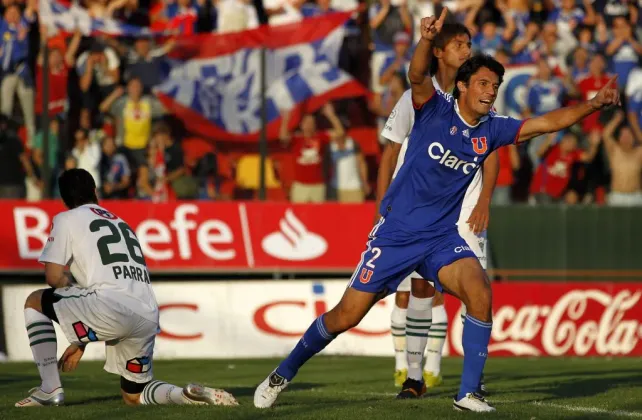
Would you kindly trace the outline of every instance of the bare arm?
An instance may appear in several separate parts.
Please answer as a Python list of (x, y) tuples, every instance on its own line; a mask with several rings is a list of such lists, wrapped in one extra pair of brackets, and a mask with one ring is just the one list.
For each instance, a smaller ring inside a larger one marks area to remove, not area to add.
[(642, 129), (640, 126), (637, 114), (638, 113), (629, 111), (627, 115), (628, 121), (631, 128), (637, 140), (637, 141), (642, 142)]
[(608, 45), (605, 50), (605, 55), (609, 56), (613, 55), (620, 47), (624, 41), (624, 39), (618, 37), (614, 39), (608, 44)]
[(376, 29), (384, 21), (388, 14), (390, 9), (390, 5), (389, 3), (381, 6), (381, 8), (377, 14), (372, 18), (370, 20), (369, 24), (371, 29)]
[(111, 17), (115, 11), (124, 7), (130, 0), (113, 0), (111, 1), (110, 1), (106, 8), (106, 15), (107, 17)]
[(359, 173), (362, 186), (364, 190), (365, 195), (368, 195), (370, 190), (368, 182), (368, 170), (366, 161), (363, 153), (359, 153), (357, 156)]
[(323, 108), (322, 112), (325, 117), (329, 120), (332, 126), (331, 135), (337, 137), (341, 137), (345, 134), (345, 130), (340, 120), (336, 114), (335, 110), (331, 103), (327, 103)]
[(485, 202), (490, 203), (498, 177), (500, 168), (498, 151), (494, 150), (485, 160), (482, 167), (482, 188), (478, 202)]
[(514, 145), (509, 145), (508, 148), (510, 156), (511, 168), (515, 171), (519, 170), (521, 166), (521, 162), (519, 154), (516, 146)]
[(537, 158), (541, 159), (544, 157), (551, 146), (556, 137), (556, 133), (551, 133), (547, 136), (546, 136), (545, 140), (538, 148), (536, 152)]
[(94, 59), (89, 55), (86, 60), (86, 64), (85, 73), (81, 76), (80, 81), (80, 87), (83, 92), (87, 92), (91, 86), (93, 79), (93, 75)]
[(288, 128), (291, 116), (291, 112), (286, 110), (283, 114), (279, 134), (279, 138), (283, 145), (288, 145), (291, 140), (291, 134)]
[(586, 25), (593, 26), (596, 24), (597, 20), (597, 15), (592, 5), (592, 4), (591, 0), (583, 0), (583, 4), (585, 11), (586, 14), (583, 23)]
[(610, 157), (613, 152), (617, 147), (617, 143), (614, 137), (614, 133), (617, 128), (622, 122), (624, 120), (624, 116), (623, 112), (617, 112), (610, 121), (606, 124), (602, 133), (602, 137), (607, 154)]
[(546, 133), (556, 132), (569, 127), (581, 120), (592, 113), (608, 106), (615, 105), (620, 105), (619, 94), (616, 84), (617, 76), (614, 76), (593, 98), (575, 105), (559, 109), (525, 121), (519, 134), (518, 142), (525, 141)]
[(396, 59), (383, 73), (380, 78), (380, 84), (385, 86), (386, 85), (390, 82), (396, 73), (400, 70), (402, 66), (402, 62), (400, 59)]
[(408, 8), (407, 3), (403, 3), (400, 7), (400, 14), (402, 22), (405, 28), (405, 29), (409, 31), (412, 27), (412, 18)]
[(177, 179), (182, 176), (185, 172), (185, 167), (183, 166), (169, 173), (168, 173), (166, 178), (168, 182), (171, 182)]
[(99, 110), (103, 113), (108, 113), (114, 102), (124, 94), (124, 89), (119, 86), (108, 96), (100, 103)]
[(599, 149), (600, 140), (601, 140), (599, 133), (593, 131), (589, 137), (590, 144), (589, 149), (582, 151), (580, 156), (580, 160), (585, 163), (589, 163), (593, 161)]
[(140, 166), (138, 172), (138, 177), (137, 184), (138, 188), (143, 190), (148, 196), (151, 196), (155, 193), (149, 182), (149, 173), (148, 175), (149, 170), (147, 166)]
[(75, 64), (75, 59), (80, 43), (82, 35), (78, 29), (74, 34), (74, 35), (65, 54), (64, 58), (65, 64), (69, 67), (73, 67)]
[(58, 264), (50, 262), (45, 262), (45, 278), (48, 285), (54, 288), (63, 288), (71, 285), (70, 279), (65, 271), (65, 266)]
[(392, 178), (397, 162), (402, 144), (390, 141), (388, 141), (384, 149), (379, 167), (377, 176), (376, 197), (376, 209), (379, 210), (380, 203), (388, 188), (391, 182)]

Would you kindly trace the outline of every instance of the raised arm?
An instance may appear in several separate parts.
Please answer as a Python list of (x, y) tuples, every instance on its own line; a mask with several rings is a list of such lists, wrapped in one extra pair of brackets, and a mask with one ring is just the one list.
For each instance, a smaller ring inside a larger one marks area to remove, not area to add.
[(421, 38), (417, 45), (411, 60), (408, 75), (411, 86), (412, 95), (412, 99), (415, 104), (423, 104), (431, 98), (435, 91), (433, 84), (429, 75), (429, 70), (432, 54), (433, 40), (440, 31), (443, 26), (447, 13), (447, 8), (444, 8), (441, 15), (438, 20), (433, 16), (421, 19)]
[(334, 107), (329, 101), (322, 109), (323, 114), (330, 122), (332, 126), (332, 130), (331, 134), (334, 136), (339, 137), (343, 136), (345, 134), (345, 130), (343, 125), (341, 121), (336, 114)]
[(620, 106), (619, 92), (616, 84), (617, 76), (614, 76), (593, 98), (575, 105), (559, 109), (525, 121), (519, 134), (518, 142), (525, 141), (546, 133), (556, 132), (569, 127), (575, 124), (594, 112), (609, 106), (614, 105)]
[(602, 135), (606, 152), (609, 157), (613, 152), (617, 146), (617, 143), (614, 137), (614, 133), (618, 126), (622, 123), (624, 119), (624, 115), (622, 111), (618, 111), (605, 126)]

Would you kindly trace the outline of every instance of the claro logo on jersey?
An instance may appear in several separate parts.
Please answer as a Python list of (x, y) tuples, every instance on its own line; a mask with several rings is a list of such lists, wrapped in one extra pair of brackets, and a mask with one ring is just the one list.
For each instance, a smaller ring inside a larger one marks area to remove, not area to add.
[(461, 170), (465, 174), (471, 174), (473, 170), (477, 168), (480, 164), (473, 162), (469, 162), (455, 156), (450, 149), (444, 149), (443, 145), (437, 142), (433, 142), (428, 147), (428, 153), (431, 158), (438, 161), (439, 164), (458, 171)]
[[(313, 295), (313, 302), (302, 300), (283, 300), (270, 302), (262, 305), (254, 311), (253, 319), (255, 326), (262, 332), (269, 335), (288, 338), (293, 337), (299, 337), (305, 333), (305, 330), (313, 320), (328, 311), (328, 307), (325, 298), (325, 288), (323, 284), (318, 283), (313, 285), (312, 289)], [(390, 328), (383, 328), (379, 330), (368, 330), (356, 327), (346, 333), (370, 337), (381, 336), (389, 334)], [(295, 323), (306, 326), (296, 330), (289, 329), (287, 328)], [(293, 318), (292, 312), (294, 308), (301, 314)], [(386, 306), (385, 301), (378, 301), (376, 306)], [(297, 322), (303, 319), (303, 323)], [(282, 310), (281, 314), (278, 310)]]

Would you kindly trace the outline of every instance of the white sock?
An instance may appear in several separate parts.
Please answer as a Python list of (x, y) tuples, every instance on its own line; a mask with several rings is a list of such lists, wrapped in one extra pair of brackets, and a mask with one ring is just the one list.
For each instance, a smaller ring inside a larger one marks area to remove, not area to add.
[(424, 370), (430, 372), (435, 376), (439, 375), (443, 348), (445, 342), (448, 325), (447, 313), (444, 304), (432, 308), (432, 324), (428, 335), (426, 359)]
[(61, 383), (57, 365), (57, 348), (56, 335), (52, 321), (48, 317), (34, 309), (27, 307), (24, 311), (25, 324), (34, 360), (38, 368), (41, 379), (41, 390), (48, 393), (62, 386)]
[(391, 330), (395, 354), (395, 370), (402, 370), (408, 368), (406, 350), (406, 320), (407, 310), (399, 307), (395, 303), (391, 315)]
[(179, 405), (190, 404), (189, 400), (183, 396), (183, 388), (170, 384), (161, 381), (153, 380), (145, 386), (140, 396), (139, 400), (142, 405), (163, 405), (174, 404)]
[(408, 366), (408, 378), (420, 381), (422, 380), (422, 368), (423, 356), (425, 349), (429, 330), (431, 325), (432, 307), (432, 302), (433, 298), (417, 298), (411, 295), (407, 312), (406, 325), (407, 356)]

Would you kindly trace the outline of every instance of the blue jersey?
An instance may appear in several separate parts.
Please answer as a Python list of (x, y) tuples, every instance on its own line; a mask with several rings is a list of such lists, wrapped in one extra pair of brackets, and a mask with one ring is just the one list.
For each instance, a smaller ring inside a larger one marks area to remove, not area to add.
[(496, 148), (514, 143), (524, 122), (490, 112), (475, 126), (468, 125), (460, 116), (456, 102), (450, 95), (437, 92), (419, 108), (415, 108), (415, 122), (410, 137), (404, 163), (381, 202), (380, 213), (386, 221), (378, 228), (377, 236), (406, 240), (417, 239), (417, 235), (424, 237), (438, 236), (455, 230), (461, 212), (465, 194), (470, 185), (474, 175), (488, 155)]

